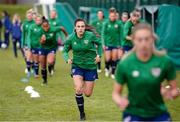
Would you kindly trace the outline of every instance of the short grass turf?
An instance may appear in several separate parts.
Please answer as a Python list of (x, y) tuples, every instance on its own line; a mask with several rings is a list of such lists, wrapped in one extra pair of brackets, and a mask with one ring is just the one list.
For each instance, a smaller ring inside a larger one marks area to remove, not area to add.
[[(73, 82), (70, 76), (70, 66), (63, 61), (61, 52), (57, 52), (56, 71), (53, 77), (48, 77), (49, 84), (45, 87), (41, 87), (41, 78), (37, 79), (31, 77), (29, 82), (25, 83), (21, 82), (21, 78), (26, 77), (24, 72), (25, 68), (25, 64), (20, 52), (18, 58), (14, 58), (12, 48), (8, 48), (10, 49), (4, 50), (0, 49), (0, 121), (29, 121), (33, 120), (38, 121), (46, 121), (44, 120), (53, 121), (79, 121), (79, 115), (74, 96)], [(104, 72), (99, 75), (99, 80), (97, 80), (92, 97), (88, 98), (85, 98), (85, 109), (87, 116), (87, 121), (117, 121), (121, 120), (122, 113), (113, 102), (111, 96), (113, 83), (114, 81), (109, 78), (104, 78)], [(167, 101), (167, 105), (172, 116), (173, 120), (180, 120), (180, 115), (179, 117), (180, 109), (180, 98), (173, 101)], [(30, 98), (30, 95), (25, 92), (24, 88), (29, 85), (33, 86), (35, 90), (39, 92), (41, 97), (39, 98)], [(178, 81), (180, 81), (180, 72), (177, 72), (178, 76)]]

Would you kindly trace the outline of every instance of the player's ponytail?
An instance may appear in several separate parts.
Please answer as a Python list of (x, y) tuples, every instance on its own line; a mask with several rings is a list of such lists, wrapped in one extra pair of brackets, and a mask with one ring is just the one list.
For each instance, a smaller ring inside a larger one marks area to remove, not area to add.
[(47, 20), (45, 16), (43, 16), (42, 19), (42, 24), (45, 23), (49, 24), (48, 18)]

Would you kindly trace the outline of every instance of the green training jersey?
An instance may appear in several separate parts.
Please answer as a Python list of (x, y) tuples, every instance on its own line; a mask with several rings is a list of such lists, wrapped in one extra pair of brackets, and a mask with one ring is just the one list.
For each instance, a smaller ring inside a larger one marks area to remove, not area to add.
[(55, 27), (60, 26), (62, 26), (59, 20), (60, 19), (55, 18), (53, 19), (49, 19), (49, 23), (50, 25)]
[(21, 46), (23, 47), (28, 45), (28, 39), (27, 39), (30, 26), (35, 23), (34, 22), (33, 20), (30, 21), (26, 19), (23, 23), (22, 26), (22, 33)]
[(46, 40), (44, 44), (41, 44), (41, 48), (48, 49), (48, 50), (55, 49), (57, 48), (58, 44), (56, 40), (56, 33), (61, 31), (60, 27), (50, 27), (48, 31), (47, 32), (43, 30), (42, 33), (42, 35), (45, 35), (46, 39)]
[(84, 69), (88, 69), (93, 70), (91, 69), (96, 69), (95, 56), (96, 58), (97, 54), (101, 56), (102, 50), (102, 45), (100, 40), (96, 37), (94, 33), (86, 31), (83, 36), (82, 38), (77, 37), (76, 33), (71, 34), (68, 39), (65, 43), (63, 53), (64, 58), (66, 62), (67, 62), (69, 58), (68, 53), (71, 49), (73, 53), (73, 62), (72, 67), (79, 67)]
[(116, 21), (112, 22), (109, 20), (108, 20), (104, 23), (102, 31), (102, 38), (105, 46), (111, 46), (115, 47), (119, 46), (119, 43), (121, 39), (121, 35), (120, 37), (121, 33), (122, 25), (120, 22)]
[(159, 115), (165, 112), (167, 112), (167, 110), (160, 92), (161, 84), (165, 79), (169, 81), (174, 80), (175, 80), (176, 76), (176, 73), (175, 68), (173, 64), (170, 59), (166, 56), (160, 56), (152, 55), (152, 56), (147, 62), (143, 62), (139, 60), (134, 52), (132, 53), (131, 53), (124, 59), (118, 64), (115, 76), (116, 78), (117, 83), (122, 84), (120, 85), (127, 84), (128, 90), (128, 96), (129, 104), (125, 111), (125, 112), (142, 117), (154, 117)]
[[(53, 18), (55, 19), (49, 19), (49, 22), (52, 27), (58, 27), (62, 26), (62, 25), (58, 18)], [(63, 32), (61, 31), (62, 32), (58, 32), (56, 36), (56, 40), (58, 40), (59, 36), (60, 37), (64, 44), (66, 38)]]
[(126, 37), (131, 35), (132, 33), (133, 27), (134, 29), (134, 23), (133, 25), (132, 21), (128, 20), (124, 25), (123, 30), (123, 37), (122, 46), (128, 46), (132, 47), (133, 45), (132, 41), (131, 40), (127, 40)]
[(42, 29), (41, 25), (42, 24), (38, 25), (34, 23), (34, 24), (31, 25), (29, 29), (28, 36), (28, 47), (31, 48), (40, 48), (40, 41), (42, 34)]
[(99, 35), (101, 35), (103, 25), (104, 21), (105, 20), (96, 20), (94, 21), (90, 24), (94, 27), (95, 27), (96, 30)]

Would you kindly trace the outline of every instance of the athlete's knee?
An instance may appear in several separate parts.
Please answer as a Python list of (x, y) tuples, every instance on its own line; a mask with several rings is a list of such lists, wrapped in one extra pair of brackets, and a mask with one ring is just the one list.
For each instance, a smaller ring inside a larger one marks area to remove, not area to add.
[(82, 94), (83, 92), (83, 90), (81, 86), (75, 86), (75, 90), (76, 94)]
[(54, 60), (52, 59), (48, 59), (47, 62), (48, 64), (53, 65), (54, 64)]
[(86, 97), (90, 97), (92, 94), (92, 92), (88, 92), (84, 93)]

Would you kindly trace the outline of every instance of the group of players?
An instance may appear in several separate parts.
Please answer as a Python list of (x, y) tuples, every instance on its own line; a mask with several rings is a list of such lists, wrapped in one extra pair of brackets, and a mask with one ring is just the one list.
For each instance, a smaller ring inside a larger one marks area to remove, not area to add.
[(27, 70), (27, 76), (29, 77), (32, 75), (31, 70), (31, 68), (34, 72), (34, 77), (37, 78), (39, 77), (39, 63), (41, 66), (41, 73), (43, 80), (43, 84), (46, 85), (47, 83), (47, 66), (48, 68), (49, 74), (52, 76), (54, 72), (55, 58), (56, 51), (58, 47), (58, 43), (60, 39), (60, 35), (64, 35), (62, 34), (63, 32), (65, 36), (67, 36), (67, 32), (65, 30), (61, 25), (58, 19), (57, 20), (57, 15), (55, 10), (52, 10), (50, 14), (50, 19), (48, 20), (44, 17), (38, 14), (31, 10), (28, 10), (26, 14), (26, 19), (22, 24), (22, 37), (21, 44), (25, 57), (26, 64)]
[[(98, 79), (98, 72), (101, 72), (101, 60), (102, 54), (104, 51), (105, 63), (105, 76), (113, 78), (111, 79), (116, 79), (112, 95), (114, 101), (123, 112), (123, 121), (171, 121), (171, 118), (164, 103), (163, 98), (172, 99), (176, 98), (179, 94), (179, 90), (177, 87), (176, 76), (176, 72), (173, 64), (163, 51), (156, 50), (155, 45), (156, 37), (150, 25), (146, 24), (141, 18), (141, 12), (136, 9), (130, 13), (130, 18), (128, 12), (123, 12), (119, 20), (119, 14), (115, 8), (109, 8), (109, 17), (105, 20), (103, 11), (99, 10), (97, 13), (98, 20), (94, 21), (89, 25), (82, 19), (75, 20), (74, 25), (74, 31), (68, 37), (64, 43), (63, 56), (66, 62), (72, 66), (71, 75), (74, 81), (75, 93), (75, 97), (80, 114), (80, 120), (86, 120), (86, 117), (84, 109), (84, 99), (83, 95), (89, 97), (92, 95), (95, 84), (94, 80)], [(22, 34), (21, 47), (25, 55), (28, 78), (31, 76), (31, 67), (34, 71), (34, 77), (39, 78), (39, 63), (41, 67), (41, 73), (43, 81), (42, 85), (47, 85), (47, 66), (50, 75), (53, 75), (54, 69), (56, 52), (58, 45), (58, 39), (64, 34), (67, 38), (67, 33), (60, 23), (55, 10), (51, 11), (49, 20), (29, 9), (26, 14), (26, 19), (22, 24)], [(127, 84), (128, 90), (128, 98), (124, 97), (121, 95), (124, 84)], [(167, 89), (162, 83), (166, 78), (170, 86)], [(71, 49), (73, 53), (71, 58), (68, 53)]]

